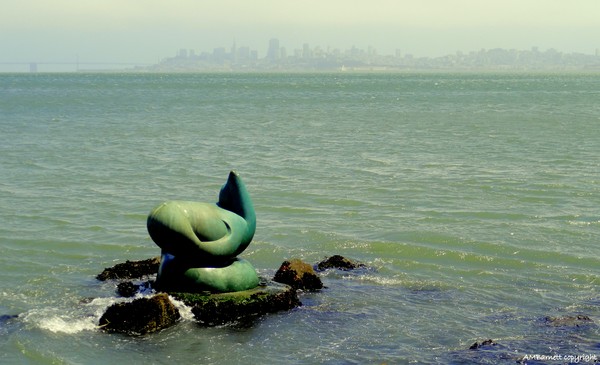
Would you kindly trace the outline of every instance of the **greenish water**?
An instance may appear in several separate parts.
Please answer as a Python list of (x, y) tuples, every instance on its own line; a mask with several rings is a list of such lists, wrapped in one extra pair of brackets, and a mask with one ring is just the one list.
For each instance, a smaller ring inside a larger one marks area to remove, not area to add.
[[(600, 76), (596, 74), (337, 74), (0, 74), (0, 315), (19, 315), (0, 319), (0, 363), (97, 364), (126, 361), (131, 364), (209, 363), (375, 364), (430, 363), (513, 363), (523, 355), (600, 355), (600, 247)], [(241, 173), (257, 210), (257, 233), (244, 255), (264, 276), (272, 276), (282, 260), (297, 257), (314, 264), (330, 254), (341, 254), (367, 263), (368, 271), (324, 273), (325, 291), (302, 295), (303, 306), (293, 311), (266, 316), (249, 328), (199, 328), (188, 316), (176, 326), (148, 337), (134, 338), (100, 333), (96, 327), (101, 312), (115, 300), (115, 283), (99, 283), (94, 277), (104, 268), (126, 260), (144, 259), (160, 254), (144, 228), (147, 212), (164, 200), (178, 199), (214, 202), (231, 168)], [(594, 321), (577, 326), (551, 326), (543, 320), (547, 316), (571, 316), (585, 314)], [(470, 344), (492, 338), (499, 344), (472, 352)]]

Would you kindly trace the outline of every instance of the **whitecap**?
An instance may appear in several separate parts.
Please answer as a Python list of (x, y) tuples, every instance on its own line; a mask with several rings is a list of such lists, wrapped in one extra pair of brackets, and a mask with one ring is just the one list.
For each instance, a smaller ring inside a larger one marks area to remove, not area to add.
[[(146, 290), (141, 293), (137, 293), (134, 297), (129, 298), (111, 297), (101, 297), (95, 298), (86, 303), (74, 308), (65, 309), (48, 307), (39, 309), (33, 309), (19, 316), (23, 322), (31, 326), (55, 333), (74, 334), (84, 331), (97, 330), (99, 321), (109, 306), (118, 303), (130, 302), (136, 299), (153, 296), (155, 292), (151, 290)], [(169, 297), (180, 313), (183, 321), (195, 321), (191, 308), (175, 298)]]
[(171, 296), (169, 296), (170, 300), (179, 311), (181, 316), (182, 320), (189, 321), (195, 321), (195, 318), (193, 313), (192, 312), (192, 308), (188, 306), (181, 301), (176, 299)]
[(61, 333), (72, 334), (80, 332), (87, 330), (95, 330), (99, 327), (97, 326), (95, 318), (91, 317), (81, 319), (65, 318), (58, 316), (54, 316), (56, 317), (51, 317), (42, 319), (37, 325), (42, 329), (48, 330), (55, 333)]
[(66, 308), (49, 307), (32, 309), (20, 315), (19, 318), (26, 324), (37, 328), (55, 333), (71, 334), (98, 329), (99, 320), (109, 306), (118, 302), (132, 301), (132, 298), (103, 297), (105, 298), (95, 298), (87, 303), (82, 303), (76, 307)]
[(353, 280), (363, 282), (384, 286), (401, 286), (406, 284), (406, 280), (396, 277), (387, 277), (375, 275), (367, 275), (357, 276), (347, 275), (342, 278), (348, 280)]
[(75, 334), (87, 330), (94, 330), (98, 328), (96, 316), (78, 316), (71, 314), (59, 314), (57, 309), (49, 308), (31, 310), (19, 316), (23, 321), (25, 323), (35, 327), (55, 333)]

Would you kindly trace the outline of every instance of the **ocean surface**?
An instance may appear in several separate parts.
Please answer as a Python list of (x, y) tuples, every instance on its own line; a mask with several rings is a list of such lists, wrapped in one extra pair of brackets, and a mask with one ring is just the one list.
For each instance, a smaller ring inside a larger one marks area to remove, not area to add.
[[(104, 74), (98, 73), (0, 74), (0, 363), (7, 364), (397, 364), (418, 363), (429, 364), (514, 363), (536, 357), (539, 363), (583, 362), (600, 353), (600, 74), (466, 73), (462, 74), (339, 73), (321, 74)], [(284, 259), (298, 258), (313, 264), (336, 253), (365, 263), (368, 268), (352, 272), (328, 271), (321, 274), (326, 288), (320, 292), (300, 294), (303, 307), (262, 317), (249, 327), (233, 325), (209, 328), (198, 327), (184, 306), (182, 322), (159, 333), (138, 337), (102, 333), (97, 327), (99, 318), (108, 305), (118, 301), (115, 282), (99, 282), (94, 277), (105, 268), (127, 260), (143, 260), (160, 254), (146, 231), (146, 215), (160, 202), (172, 199), (217, 202), (219, 189), (233, 168), (241, 175), (253, 199), (257, 215), (257, 233), (242, 257), (250, 261), (263, 277), (271, 277)], [(586, 318), (564, 326), (546, 318), (579, 316)], [(497, 344), (470, 351), (471, 344), (489, 339)], [(562, 355), (562, 362), (547, 359)]]

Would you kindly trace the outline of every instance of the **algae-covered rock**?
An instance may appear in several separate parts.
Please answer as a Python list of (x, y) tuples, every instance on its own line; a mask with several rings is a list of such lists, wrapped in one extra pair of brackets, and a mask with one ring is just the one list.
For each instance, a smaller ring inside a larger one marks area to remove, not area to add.
[(139, 290), (140, 286), (135, 284), (130, 281), (124, 281), (126, 282), (119, 283), (117, 286), (117, 292), (120, 296), (125, 297), (130, 297), (134, 296), (137, 292)]
[(174, 324), (180, 317), (180, 313), (170, 300), (168, 294), (162, 293), (149, 298), (141, 298), (128, 303), (119, 303), (109, 306), (101, 318), (100, 317), (99, 325), (102, 330), (112, 333), (122, 333), (130, 335), (142, 335), (158, 331)]
[(273, 278), (274, 281), (288, 285), (295, 289), (310, 290), (317, 290), (323, 288), (323, 283), (312, 268), (312, 266), (301, 260), (297, 259), (288, 260), (283, 262), (275, 274)]
[(111, 279), (129, 279), (140, 278), (144, 276), (157, 274), (160, 263), (160, 257), (154, 257), (154, 258), (138, 261), (130, 261), (128, 260), (124, 263), (120, 263), (112, 267), (103, 269), (103, 272), (96, 276), (97, 280), (104, 281)]
[(322, 261), (317, 264), (317, 270), (322, 271), (328, 269), (353, 270), (359, 268), (363, 268), (366, 266), (363, 264), (355, 261), (344, 257), (340, 255), (334, 255)]
[(12, 314), (10, 315), (0, 315), (0, 323), (2, 323), (13, 319), (18, 318), (18, 315)]
[(593, 320), (589, 316), (585, 315), (574, 315), (570, 316), (555, 317), (549, 316), (543, 318), (546, 324), (557, 327), (566, 327), (573, 326), (578, 327), (581, 325), (593, 323)]
[(301, 304), (294, 289), (287, 285), (273, 282), (264, 283), (253, 289), (242, 291), (226, 293), (193, 293), (173, 292), (169, 294), (192, 308), (192, 312), (199, 323), (206, 326), (213, 326), (231, 323), (246, 323), (263, 314), (289, 310)]
[(491, 339), (487, 339), (489, 340), (485, 340), (480, 343), (478, 342), (476, 342), (469, 347), (470, 350), (476, 350), (482, 347), (489, 346), (494, 346), (497, 344)]

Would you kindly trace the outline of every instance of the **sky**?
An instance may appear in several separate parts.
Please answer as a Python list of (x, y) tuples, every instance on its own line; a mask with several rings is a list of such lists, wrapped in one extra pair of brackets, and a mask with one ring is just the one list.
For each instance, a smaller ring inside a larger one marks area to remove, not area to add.
[(211, 52), (215, 47), (247, 46), (258, 51), (259, 58), (266, 55), (269, 39), (276, 38), (290, 51), (304, 45), (347, 49), (353, 46), (364, 49), (374, 47), (378, 54), (394, 54), (397, 49), (404, 54), (430, 57), (495, 48), (516, 49), (522, 50), (537, 47), (541, 50), (553, 48), (566, 53), (574, 52), (593, 54), (600, 45), (600, 0), (301, 0), (8, 0), (0, 0), (0, 68), (12, 62), (102, 62), (154, 64), (184, 48)]

